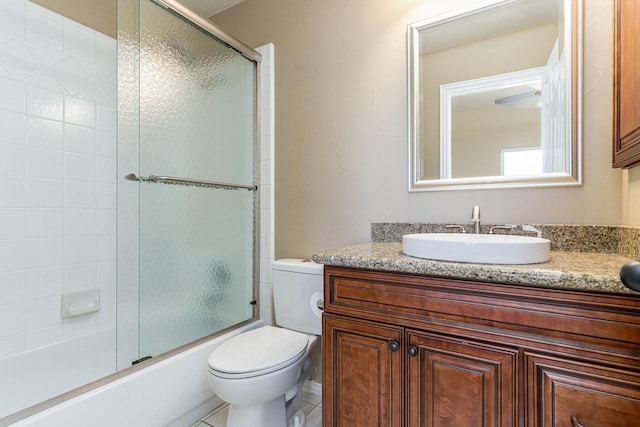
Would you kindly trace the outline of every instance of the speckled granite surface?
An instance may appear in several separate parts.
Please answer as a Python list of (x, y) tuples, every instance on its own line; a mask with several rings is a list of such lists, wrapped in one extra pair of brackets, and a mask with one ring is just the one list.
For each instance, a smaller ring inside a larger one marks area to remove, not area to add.
[[(546, 238), (551, 241), (551, 251), (585, 252), (592, 253), (617, 254), (635, 259), (640, 259), (640, 227), (583, 225), (515, 224), (483, 224), (481, 232), (487, 234), (494, 225), (509, 225), (513, 229), (508, 231), (499, 230), (495, 233), (536, 236)], [(371, 227), (371, 242), (401, 242), (402, 234), (448, 232), (445, 224), (425, 223), (373, 223)], [(468, 232), (472, 232), (471, 224), (462, 224)]]
[(636, 292), (624, 286), (619, 279), (619, 268), (632, 258), (623, 255), (603, 253), (573, 252), (552, 250), (550, 260), (546, 263), (527, 265), (495, 265), (447, 262), (426, 260), (407, 256), (402, 253), (402, 245), (398, 242), (374, 242), (316, 253), (313, 257), (314, 261), (327, 265), (433, 276), (515, 284), (528, 284), (567, 289), (577, 289), (602, 292), (634, 294), (640, 296), (640, 292)]

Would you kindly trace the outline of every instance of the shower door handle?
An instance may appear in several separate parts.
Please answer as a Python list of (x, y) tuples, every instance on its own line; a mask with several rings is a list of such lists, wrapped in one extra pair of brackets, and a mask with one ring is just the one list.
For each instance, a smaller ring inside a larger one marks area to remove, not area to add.
[(171, 184), (204, 187), (210, 187), (231, 190), (245, 189), (246, 190), (253, 191), (257, 190), (257, 186), (244, 185), (212, 181), (194, 179), (168, 176), (162, 176), (150, 175), (146, 177), (142, 176), (138, 176), (134, 173), (130, 173), (125, 176), (125, 179), (132, 181)]

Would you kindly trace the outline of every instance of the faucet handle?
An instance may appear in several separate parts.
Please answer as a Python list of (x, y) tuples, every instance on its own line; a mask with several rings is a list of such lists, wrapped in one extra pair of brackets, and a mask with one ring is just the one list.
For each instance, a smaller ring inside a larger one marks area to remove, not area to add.
[(495, 234), (494, 231), (495, 230), (502, 230), (507, 231), (512, 230), (513, 227), (511, 226), (492, 226), (490, 229), (489, 234)]
[(445, 228), (451, 230), (456, 229), (460, 230), (461, 233), (466, 233), (466, 232), (465, 228), (461, 225), (455, 224), (451, 224), (453, 225), (445, 225)]

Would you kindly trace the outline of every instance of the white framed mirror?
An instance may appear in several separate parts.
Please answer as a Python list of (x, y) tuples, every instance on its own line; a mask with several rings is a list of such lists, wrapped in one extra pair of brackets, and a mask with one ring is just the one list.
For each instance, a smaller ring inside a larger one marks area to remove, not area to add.
[(581, 185), (582, 0), (486, 0), (470, 2), (469, 6), (408, 25), (409, 105), (409, 192), (446, 190)]

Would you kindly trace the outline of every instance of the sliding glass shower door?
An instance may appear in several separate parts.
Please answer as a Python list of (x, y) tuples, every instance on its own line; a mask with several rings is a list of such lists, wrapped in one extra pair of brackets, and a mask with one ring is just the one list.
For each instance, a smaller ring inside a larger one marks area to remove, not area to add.
[(138, 357), (154, 356), (252, 318), (255, 307), (257, 213), (256, 168), (257, 62), (223, 43), (206, 29), (160, 3), (143, 0), (139, 2), (139, 89), (139, 146), (137, 171), (126, 171), (130, 185), (138, 187), (138, 317)]

